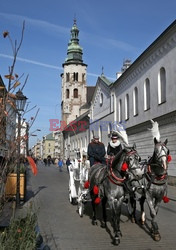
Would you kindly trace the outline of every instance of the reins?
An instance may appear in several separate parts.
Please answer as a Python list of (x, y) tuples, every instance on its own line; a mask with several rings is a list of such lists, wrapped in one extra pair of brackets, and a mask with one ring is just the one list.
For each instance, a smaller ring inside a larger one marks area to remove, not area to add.
[[(118, 185), (123, 185), (123, 183), (126, 179), (126, 177), (121, 178), (117, 177), (113, 171), (112, 166), (112, 164), (109, 168), (108, 174), (108, 178), (113, 184)], [(135, 150), (134, 150), (129, 152), (128, 151), (127, 156), (129, 156), (137, 153), (136, 152)], [(126, 159), (128, 157), (125, 157), (125, 161), (123, 163), (127, 162)], [(130, 168), (132, 168), (131, 166)]]

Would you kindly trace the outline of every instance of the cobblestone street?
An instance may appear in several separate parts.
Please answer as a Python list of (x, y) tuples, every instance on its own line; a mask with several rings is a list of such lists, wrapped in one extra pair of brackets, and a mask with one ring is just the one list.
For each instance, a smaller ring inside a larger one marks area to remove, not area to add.
[(175, 234), (176, 222), (176, 187), (169, 186), (168, 195), (170, 199), (170, 203), (164, 204), (162, 201), (158, 216), (158, 220), (161, 236), (161, 241), (155, 242), (151, 237), (149, 233), (150, 221), (150, 216), (147, 217), (146, 225), (142, 227), (138, 224), (132, 224), (127, 215), (127, 211), (125, 205), (123, 207), (123, 213), (121, 217), (121, 226), (122, 236), (120, 246), (113, 246), (111, 237), (113, 233), (109, 219), (108, 224), (108, 229), (106, 230), (100, 227), (101, 213), (101, 207), (98, 208), (99, 216), (99, 222), (97, 226), (93, 226), (91, 223), (91, 207), (89, 203), (86, 204), (84, 217), (81, 219), (76, 211), (76, 205), (70, 205), (68, 198), (68, 183), (69, 177), (66, 168), (61, 173), (56, 166), (45, 167), (39, 163), (37, 176), (32, 175), (31, 170), (28, 186), (28, 192), (33, 194), (34, 198), (35, 208), (39, 210), (39, 227), (45, 243), (53, 250), (78, 250), (97, 249), (105, 250), (117, 248), (119, 249), (144, 250), (150, 250), (161, 249), (174, 250), (176, 242)]

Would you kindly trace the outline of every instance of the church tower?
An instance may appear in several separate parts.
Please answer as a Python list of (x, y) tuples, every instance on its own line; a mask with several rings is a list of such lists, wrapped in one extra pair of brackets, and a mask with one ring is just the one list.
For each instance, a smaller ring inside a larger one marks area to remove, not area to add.
[(71, 38), (68, 44), (67, 53), (67, 58), (66, 58), (64, 63), (63, 64), (64, 73), (61, 74), (62, 80), (62, 98), (61, 107), (62, 117), (62, 121), (65, 121), (67, 125), (68, 124), (72, 121), (76, 119), (80, 114), (80, 107), (86, 103), (87, 92), (86, 75), (87, 66), (83, 61), (82, 56), (83, 54), (82, 49), (79, 44), (79, 40), (78, 37), (79, 33), (79, 29), (77, 27), (76, 20), (74, 20), (74, 23), (72, 28), (71, 29)]

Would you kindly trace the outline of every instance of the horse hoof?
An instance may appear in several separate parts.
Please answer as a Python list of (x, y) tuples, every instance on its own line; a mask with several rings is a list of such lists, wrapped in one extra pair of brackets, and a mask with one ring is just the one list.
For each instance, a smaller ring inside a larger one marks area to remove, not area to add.
[(145, 221), (141, 220), (141, 225), (144, 225), (145, 223)]
[(119, 237), (115, 237), (113, 240), (113, 245), (117, 245), (116, 246), (120, 244), (120, 238)]
[(136, 221), (134, 217), (131, 217), (131, 222), (133, 223), (137, 222)]
[(92, 220), (92, 225), (97, 225), (97, 221), (96, 220)]
[(101, 226), (102, 228), (106, 228), (106, 223), (105, 222), (101, 222)]
[(153, 239), (156, 241), (160, 241), (161, 239), (161, 237), (159, 233), (155, 234), (153, 234)]

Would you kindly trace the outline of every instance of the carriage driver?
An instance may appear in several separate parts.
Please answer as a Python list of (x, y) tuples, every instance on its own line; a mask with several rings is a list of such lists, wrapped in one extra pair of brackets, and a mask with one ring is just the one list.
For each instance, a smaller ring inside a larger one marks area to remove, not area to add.
[(105, 147), (103, 143), (99, 141), (99, 136), (95, 135), (94, 136), (91, 142), (89, 143), (88, 148), (88, 158), (90, 162), (90, 167), (95, 164), (98, 163), (106, 164), (105, 158), (106, 150), (105, 152)]
[(108, 144), (107, 151), (107, 157), (108, 155), (107, 164), (109, 166), (111, 166), (113, 160), (115, 156), (116, 155), (122, 150), (122, 146), (120, 141), (116, 132), (113, 132), (111, 136), (111, 140)]
[(107, 151), (107, 155), (110, 156), (114, 156), (122, 150), (122, 146), (117, 134), (118, 133), (113, 132), (111, 136), (111, 140), (108, 144)]

